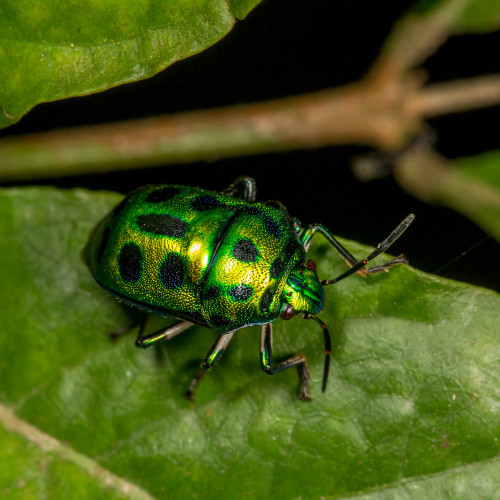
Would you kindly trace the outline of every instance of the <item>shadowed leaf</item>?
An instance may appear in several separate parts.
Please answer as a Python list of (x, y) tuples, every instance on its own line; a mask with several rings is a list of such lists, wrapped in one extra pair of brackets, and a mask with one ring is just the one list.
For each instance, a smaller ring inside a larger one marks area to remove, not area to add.
[(0, 3), (0, 128), (13, 123), (38, 103), (98, 92), (117, 85), (150, 77), (175, 62), (202, 51), (222, 38), (232, 29), (236, 17), (245, 17), (259, 0), (234, 0), (228, 4), (225, 0), (135, 0), (102, 0), (98, 2), (83, 0), (77, 3), (35, 0), (6, 0)]

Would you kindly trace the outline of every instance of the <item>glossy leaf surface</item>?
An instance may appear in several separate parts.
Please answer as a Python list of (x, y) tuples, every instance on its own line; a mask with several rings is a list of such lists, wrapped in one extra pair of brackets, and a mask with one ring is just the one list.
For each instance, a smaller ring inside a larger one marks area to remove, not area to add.
[(97, 92), (121, 84), (147, 78), (162, 70), (174, 62), (197, 53), (214, 44), (231, 30), (237, 17), (242, 18), (257, 4), (258, 0), (233, 0), (229, 3), (223, 0), (112, 0), (68, 2), (37, 0), (5, 0), (0, 3), (0, 127), (13, 123), (38, 103)]
[[(295, 369), (267, 378), (258, 364), (258, 328), (239, 331), (223, 360), (200, 384), (195, 404), (182, 397), (196, 367), (215, 339), (213, 332), (198, 327), (151, 351), (135, 349), (133, 332), (112, 343), (106, 333), (125, 327), (134, 319), (128, 311), (96, 286), (78, 256), (93, 225), (121, 198), (115, 194), (28, 188), (0, 191), (0, 286), (2, 333), (0, 340), (0, 431), (2, 438), (0, 484), (2, 498), (63, 497), (62, 491), (72, 491), (72, 498), (344, 498), (394, 498), (493, 497), (500, 488), (500, 412), (500, 299), (497, 294), (400, 267), (391, 272), (363, 279), (355, 276), (327, 289), (326, 306), (320, 315), (335, 336), (328, 392), (320, 394), (323, 355), (322, 332), (314, 322), (297, 318), (275, 322), (275, 358), (304, 351), (310, 362), (313, 402), (307, 403), (297, 400), (298, 377)], [(322, 278), (333, 278), (345, 268), (341, 260), (319, 236), (311, 252)], [(367, 248), (351, 243), (348, 247), (360, 257), (366, 256)], [(403, 237), (397, 249), (405, 249)]]

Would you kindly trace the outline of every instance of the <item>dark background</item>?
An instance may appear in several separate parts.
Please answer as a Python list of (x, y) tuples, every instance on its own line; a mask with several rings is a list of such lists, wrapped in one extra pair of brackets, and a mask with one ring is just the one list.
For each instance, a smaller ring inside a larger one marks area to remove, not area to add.
[[(381, 5), (370, 0), (346, 1), (265, 0), (244, 21), (238, 22), (231, 33), (215, 46), (194, 57), (177, 63), (153, 78), (90, 96), (39, 105), (16, 125), (0, 132), (4, 136), (61, 128), (250, 102), (304, 93), (345, 84), (362, 78), (376, 57), (393, 24), (414, 2), (407, 0)], [(382, 239), (411, 211), (417, 215), (416, 221), (391, 251), (394, 255), (404, 252), (414, 266), (426, 271), (435, 272), (485, 237), (485, 233), (465, 218), (445, 208), (425, 205), (402, 191), (390, 177), (362, 184), (355, 180), (350, 170), (351, 158), (370, 152), (367, 147), (331, 147), (317, 150), (270, 154), (189, 165), (176, 165), (101, 175), (71, 177), (37, 182), (65, 187), (83, 187), (126, 192), (145, 183), (186, 183), (219, 190), (244, 173), (257, 178), (258, 200), (279, 199), (304, 223), (322, 222), (336, 234), (374, 245)], [(500, 107), (455, 114), (433, 120), (429, 123), (437, 135), (436, 149), (448, 159), (471, 155), (498, 148), (500, 124)], [(431, 83), (499, 71), (498, 57), (487, 57), (493, 47), (500, 47), (500, 33), (481, 35), (470, 35), (452, 38), (425, 64)], [(438, 274), (500, 291), (500, 245), (490, 237)]]

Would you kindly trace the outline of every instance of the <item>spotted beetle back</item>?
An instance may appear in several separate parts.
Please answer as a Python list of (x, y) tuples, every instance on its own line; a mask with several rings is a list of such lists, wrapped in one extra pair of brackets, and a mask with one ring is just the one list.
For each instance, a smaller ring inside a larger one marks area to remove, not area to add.
[(98, 283), (123, 301), (145, 310), (190, 321), (213, 329), (219, 333), (229, 332), (249, 325), (268, 323), (277, 318), (280, 308), (281, 295), (291, 269), (305, 258), (305, 253), (297, 238), (293, 223), (284, 206), (276, 202), (252, 203), (219, 193), (192, 187), (172, 185), (159, 185), (140, 188), (127, 196), (95, 229), (84, 252), (86, 263)]

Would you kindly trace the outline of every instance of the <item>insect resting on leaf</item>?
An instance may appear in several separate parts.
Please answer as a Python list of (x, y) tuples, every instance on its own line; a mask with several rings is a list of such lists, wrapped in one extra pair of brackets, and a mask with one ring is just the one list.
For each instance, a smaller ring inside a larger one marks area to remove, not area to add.
[[(287, 321), (295, 315), (314, 320), (323, 330), (326, 354), (323, 374), (322, 391), (326, 389), (330, 360), (331, 341), (327, 326), (316, 316), (324, 307), (324, 286), (335, 283), (356, 272), (361, 274), (382, 272), (395, 265), (407, 263), (403, 255), (380, 266), (366, 268), (367, 262), (384, 252), (407, 228), (414, 218), (412, 213), (367, 257), (359, 261), (350, 254), (322, 224), (315, 224), (303, 229), (280, 202), (272, 201), (255, 203), (255, 180), (242, 176), (220, 193), (197, 188), (177, 185), (158, 185), (141, 187), (131, 193), (96, 226), (84, 250), (84, 260), (97, 283), (122, 301), (145, 311), (179, 319), (181, 321), (146, 336), (144, 323), (135, 342), (138, 347), (146, 348), (174, 337), (195, 324), (215, 330), (219, 335), (188, 388), (186, 396), (193, 400), (195, 386), (202, 377), (220, 358), (238, 329), (260, 323), (260, 364), (265, 373), (273, 375), (293, 366), (298, 367), (301, 381), (299, 397), (310, 401), (308, 365), (303, 354), (297, 354), (276, 365), (272, 361), (272, 322), (279, 317)], [(334, 279), (319, 281), (315, 263), (305, 255), (315, 233), (321, 233), (351, 268)]]

